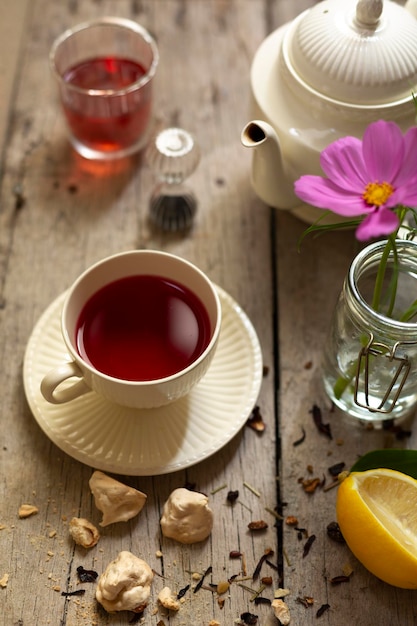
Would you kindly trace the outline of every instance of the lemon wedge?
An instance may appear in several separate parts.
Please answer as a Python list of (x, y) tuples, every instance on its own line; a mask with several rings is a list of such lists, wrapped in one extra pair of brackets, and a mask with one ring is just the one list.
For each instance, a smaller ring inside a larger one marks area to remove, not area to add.
[(386, 469), (374, 469), (362, 472), (352, 472), (343, 480), (338, 489), (336, 509), (340, 529), (349, 547), (358, 560), (371, 572), (380, 579), (394, 586), (409, 589), (417, 589), (417, 480), (396, 470)]

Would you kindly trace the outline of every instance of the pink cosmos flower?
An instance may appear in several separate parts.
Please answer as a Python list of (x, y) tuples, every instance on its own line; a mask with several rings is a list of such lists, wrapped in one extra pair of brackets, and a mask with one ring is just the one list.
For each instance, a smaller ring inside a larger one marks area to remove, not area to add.
[(339, 215), (354, 218), (362, 215), (365, 217), (356, 230), (356, 237), (362, 241), (375, 237), (392, 234), (399, 226), (399, 219), (395, 211), (397, 205), (417, 206), (417, 127), (412, 127), (403, 135), (396, 123), (380, 120), (369, 125), (366, 129), (362, 140), (350, 136), (337, 140), (324, 149), (320, 158), (320, 164), (327, 178), (311, 175), (301, 176), (295, 183), (295, 193), (304, 201), (319, 208), (328, 209)]

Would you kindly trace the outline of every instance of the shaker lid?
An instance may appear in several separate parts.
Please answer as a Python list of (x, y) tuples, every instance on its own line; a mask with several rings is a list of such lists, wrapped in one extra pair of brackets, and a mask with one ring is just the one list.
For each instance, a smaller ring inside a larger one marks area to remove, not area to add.
[(304, 12), (289, 31), (283, 47), (284, 61), (295, 79), (303, 81), (309, 87), (332, 99), (352, 104), (367, 105), (390, 103), (403, 99), (409, 99), (417, 84), (417, 20), (409, 11), (389, 0), (322, 0), (311, 9)]

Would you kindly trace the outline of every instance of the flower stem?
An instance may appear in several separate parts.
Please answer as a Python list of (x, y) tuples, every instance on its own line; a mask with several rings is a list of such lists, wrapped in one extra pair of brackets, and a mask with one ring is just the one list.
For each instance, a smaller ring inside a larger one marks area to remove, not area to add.
[[(387, 241), (381, 257), (376, 278), (373, 295), (372, 303), (372, 307), (375, 311), (379, 311), (381, 300), (382, 288), (385, 276), (387, 262), (390, 252), (395, 249), (395, 238), (393, 239), (391, 235)], [(391, 301), (393, 300), (392, 293), (391, 295)], [(395, 300), (395, 293), (394, 295), (394, 302)], [(396, 292), (396, 286), (394, 290)]]
[[(379, 264), (373, 292), (372, 307), (375, 311), (380, 311), (384, 280), (386, 273), (388, 259), (392, 251), (394, 257), (394, 272), (388, 288), (389, 300), (386, 316), (390, 317), (394, 309), (396, 299), (398, 284), (398, 271), (399, 273), (398, 255), (396, 245), (397, 230), (389, 236), (383, 251)], [(358, 362), (354, 361), (350, 366), (348, 370), (343, 376), (339, 376), (334, 385), (333, 390), (336, 398), (340, 399), (343, 394), (351, 383), (357, 372)], [(404, 314), (408, 319), (417, 313), (417, 300)], [(399, 211), (400, 224), (402, 223), (405, 212), (404, 207), (401, 207)], [(361, 345), (365, 345), (363, 335), (360, 340)]]

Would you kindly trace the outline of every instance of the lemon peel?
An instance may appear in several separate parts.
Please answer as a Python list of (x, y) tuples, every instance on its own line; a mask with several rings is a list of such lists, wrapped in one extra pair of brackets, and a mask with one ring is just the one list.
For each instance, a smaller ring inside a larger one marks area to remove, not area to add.
[(353, 554), (369, 571), (382, 580), (393, 586), (410, 589), (417, 589), (417, 480), (405, 474), (395, 470), (379, 468), (361, 472), (351, 472), (341, 483), (338, 489), (336, 508), (337, 519), (341, 532)]

